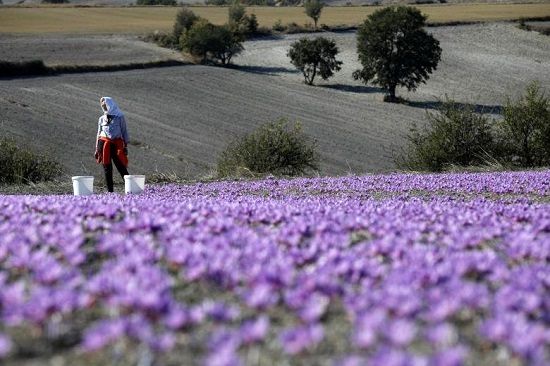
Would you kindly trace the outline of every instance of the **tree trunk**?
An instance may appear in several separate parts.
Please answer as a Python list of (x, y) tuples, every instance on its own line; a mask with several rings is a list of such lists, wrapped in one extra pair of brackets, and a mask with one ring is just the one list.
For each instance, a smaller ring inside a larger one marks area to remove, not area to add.
[(313, 69), (313, 71), (311, 75), (311, 77), (308, 83), (308, 85), (312, 85), (315, 77), (316, 76), (316, 72), (317, 66), (316, 64)]
[(390, 85), (389, 86), (388, 91), (389, 95), (387, 97), (387, 101), (390, 102), (394, 103), (397, 102), (396, 93), (396, 85), (394, 84)]

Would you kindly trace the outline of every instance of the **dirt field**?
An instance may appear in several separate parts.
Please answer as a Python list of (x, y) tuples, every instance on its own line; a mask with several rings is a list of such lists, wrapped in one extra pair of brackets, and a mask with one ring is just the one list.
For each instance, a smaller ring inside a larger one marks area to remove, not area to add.
[(43, 60), (48, 66), (57, 65), (104, 65), (119, 64), (140, 63), (169, 60), (178, 60), (182, 58), (179, 52), (161, 48), (153, 44), (140, 41), (137, 36), (121, 36), (48, 34), (44, 35), (12, 35), (0, 34), (0, 49), (2, 53), (1, 59), (8, 61), (25, 61), (39, 59)]
[[(30, 33), (34, 34), (51, 33), (105, 34), (118, 33), (143, 33), (156, 30), (167, 31), (171, 29), (178, 7), (94, 8), (55, 7), (10, 8), (0, 8), (0, 33)], [(542, 4), (484, 4), (450, 5), (435, 5), (417, 6), (428, 15), (429, 22), (472, 21), (491, 21), (513, 19), (521, 17), (550, 16), (550, 3)], [(260, 25), (270, 27), (280, 19), (283, 23), (294, 22), (300, 24), (311, 23), (311, 19), (307, 17), (301, 7), (254, 7), (248, 9), (248, 13), (256, 13)], [(326, 7), (318, 23), (330, 25), (358, 25), (378, 7)], [(227, 7), (194, 7), (193, 11), (215, 23), (220, 24), (227, 22)]]
[[(430, 28), (429, 31), (440, 41), (443, 51), (441, 64), (426, 85), (422, 85), (416, 93), (400, 92), (406, 98), (420, 102), (439, 99), (444, 93), (462, 102), (484, 105), (490, 108), (499, 105), (507, 95), (517, 94), (522, 85), (530, 80), (539, 80), (550, 89), (550, 76), (547, 71), (550, 66), (550, 38), (535, 33), (521, 30), (509, 23), (494, 23), (482, 25), (454, 26)], [(301, 75), (295, 74), (286, 54), (292, 42), (304, 35), (290, 35), (278, 40), (248, 42), (245, 52), (234, 62), (244, 65), (260, 66), (290, 81), (301, 81)], [(375, 101), (379, 99), (380, 95), (375, 88), (370, 88), (352, 79), (351, 73), (361, 66), (357, 60), (355, 32), (326, 34), (327, 37), (335, 39), (341, 52), (339, 59), (344, 62), (342, 70), (326, 82), (321, 80), (315, 81), (318, 85), (348, 93), (362, 93), (363, 97)]]
[(302, 85), (302, 76), (293, 70), (285, 55), (288, 47), (299, 35), (287, 36), (282, 39), (246, 42), (244, 54), (234, 60), (241, 68), (232, 70), (205, 66), (184, 66), (156, 69), (6, 80), (0, 82), (0, 125), (4, 133), (17, 137), (40, 151), (46, 151), (64, 162), (68, 167), (69, 174), (102, 173), (92, 159), (97, 118), (100, 113), (98, 100), (101, 95), (113, 96), (127, 114), (132, 143), (130, 151), (132, 173), (146, 173), (175, 171), (184, 176), (195, 177), (208, 174), (215, 165), (218, 154), (232, 138), (249, 131), (259, 124), (283, 116), (302, 122), (306, 132), (317, 139), (323, 162), (321, 174), (341, 174), (393, 169), (392, 149), (403, 144), (403, 136), (413, 122), (423, 122), (426, 108), (437, 106), (437, 100), (446, 93), (460, 102), (473, 103), (486, 110), (498, 108), (507, 95), (519, 95), (530, 80), (539, 80), (544, 88), (550, 91), (550, 39), (537, 33), (521, 31), (510, 24), (430, 28), (443, 47), (443, 60), (431, 79), (414, 94), (399, 93), (412, 99), (411, 105), (396, 105), (381, 102), (382, 94), (379, 89), (362, 85), (352, 80), (351, 73), (356, 67), (354, 33), (328, 34), (336, 39), (341, 50), (345, 68), (337, 77), (316, 87)]

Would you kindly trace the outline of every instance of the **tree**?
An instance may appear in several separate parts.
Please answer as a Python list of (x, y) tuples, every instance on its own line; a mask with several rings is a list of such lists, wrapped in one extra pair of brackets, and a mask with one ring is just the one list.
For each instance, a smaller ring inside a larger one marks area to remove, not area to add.
[(224, 25), (225, 26), (215, 26), (213, 30), (212, 39), (212, 46), (210, 51), (214, 59), (218, 60), (222, 65), (226, 65), (230, 63), (233, 56), (234, 56), (241, 52), (244, 48), (242, 45), (242, 37), (238, 34), (234, 34), (228, 26)]
[(421, 130), (413, 126), (408, 137), (409, 145), (403, 156), (397, 157), (396, 162), (398, 166), (414, 170), (440, 171), (451, 165), (465, 166), (484, 165), (488, 159), (494, 161), (493, 153), (495, 148), (492, 126), (493, 120), (475, 110), (473, 106), (459, 104), (450, 99), (446, 99), (435, 113), (430, 111), (426, 113), (427, 122)]
[(303, 38), (293, 43), (287, 55), (290, 57), (292, 64), (304, 74), (305, 84), (312, 85), (316, 75), (319, 74), (324, 81), (333, 75), (335, 71), (340, 71), (342, 63), (335, 58), (339, 51), (334, 40), (330, 40), (323, 37), (319, 37), (314, 40)]
[(179, 10), (176, 16), (176, 20), (174, 24), (173, 31), (174, 39), (178, 42), (182, 34), (190, 29), (196, 21), (200, 19), (194, 12), (187, 7), (183, 7), (183, 8)]
[(305, 0), (304, 5), (305, 11), (307, 15), (308, 16), (314, 20), (314, 26), (316, 30), (317, 28), (317, 24), (318, 20), (320, 17), (324, 4), (319, 0)]
[(425, 83), (432, 71), (436, 69), (441, 57), (441, 49), (437, 40), (423, 29), (426, 19), (417, 8), (402, 6), (391, 6), (376, 11), (366, 19), (364, 23), (359, 27), (357, 35), (359, 60), (363, 68), (354, 72), (353, 76), (357, 80), (361, 80), (366, 83), (371, 82), (386, 89), (389, 95), (388, 101), (396, 102), (396, 87), (401, 86), (414, 91), (420, 83)]
[(242, 44), (242, 40), (230, 30), (228, 26), (222, 26), (214, 25), (203, 19), (195, 22), (189, 31), (185, 32), (182, 37), (181, 44), (183, 49), (187, 51), (194, 56), (201, 58), (202, 63), (211, 59), (218, 61), (223, 65), (229, 64), (233, 56), (239, 53), (243, 50)]
[(501, 122), (502, 140), (506, 144), (507, 150), (511, 158), (518, 158), (521, 166), (529, 167), (538, 166), (550, 163), (550, 100), (540, 88), (539, 83), (533, 82), (527, 86), (527, 87), (524, 95), (516, 100), (508, 99), (504, 108), (504, 118)]

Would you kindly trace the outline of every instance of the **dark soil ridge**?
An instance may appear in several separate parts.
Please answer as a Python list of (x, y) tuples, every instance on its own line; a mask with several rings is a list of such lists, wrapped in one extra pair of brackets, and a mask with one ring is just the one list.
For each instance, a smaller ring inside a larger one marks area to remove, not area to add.
[(174, 60), (152, 61), (152, 62), (109, 65), (64, 65), (48, 66), (41, 60), (33, 60), (35, 61), (12, 62), (4, 61), (0, 61), (0, 78), (10, 79), (15, 78), (33, 76), (41, 76), (67, 74), (122, 71), (155, 68), (189, 65), (185, 61)]

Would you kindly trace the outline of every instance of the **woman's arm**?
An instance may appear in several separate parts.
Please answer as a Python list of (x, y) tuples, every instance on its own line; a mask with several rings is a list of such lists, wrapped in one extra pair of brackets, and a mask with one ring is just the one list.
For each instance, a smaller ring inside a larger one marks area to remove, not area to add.
[(101, 118), (103, 117), (100, 117), (98, 121), (98, 127), (97, 131), (96, 138), (95, 150), (97, 151), (99, 137), (101, 130)]
[(127, 145), (129, 141), (129, 138), (126, 123), (125, 118), (123, 115), (121, 118), (120, 124), (121, 122), (121, 129), (122, 137), (124, 141), (125, 145)]

